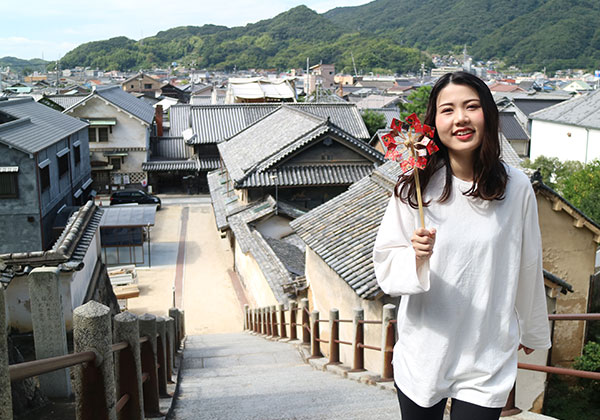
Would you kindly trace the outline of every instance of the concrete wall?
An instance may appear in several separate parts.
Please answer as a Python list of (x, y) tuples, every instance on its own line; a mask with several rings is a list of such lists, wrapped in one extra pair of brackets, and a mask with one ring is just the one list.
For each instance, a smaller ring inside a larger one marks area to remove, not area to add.
[[(537, 199), (543, 250), (543, 263), (545, 269), (565, 280), (573, 286), (574, 292), (559, 296), (556, 303), (556, 313), (586, 313), (589, 293), (589, 276), (594, 273), (596, 244), (593, 240), (593, 234), (588, 229), (573, 227), (573, 218), (564, 211), (554, 211), (550, 200), (538, 194)], [(552, 356), (552, 365), (569, 365), (575, 357), (581, 355), (584, 338), (584, 321), (557, 321), (554, 326)]]
[(543, 155), (549, 157), (556, 157), (562, 160), (578, 160), (582, 162), (589, 162), (594, 159), (600, 158), (600, 130), (588, 129), (580, 127), (560, 124), (537, 120), (533, 120), (531, 127), (531, 160), (535, 160), (538, 156)]
[[(306, 275), (311, 293), (309, 295), (311, 310), (315, 309), (320, 311), (320, 319), (329, 319), (329, 309), (338, 308), (340, 319), (352, 319), (354, 308), (364, 308), (364, 320), (382, 320), (383, 301), (370, 301), (359, 298), (352, 288), (337, 275), (314, 251), (307, 247), (306, 252)], [(364, 329), (365, 335), (365, 344), (379, 347), (381, 343), (381, 326), (367, 324)], [(381, 372), (381, 352), (365, 349), (365, 368), (374, 372)], [(353, 356), (351, 346), (345, 345), (340, 345), (340, 360), (348, 366), (352, 366)], [(340, 323), (340, 341), (352, 341), (353, 333), (351, 323)], [(328, 340), (330, 336), (328, 325), (321, 323), (321, 338)], [(321, 351), (325, 356), (329, 356), (328, 344), (321, 342)]]
[(71, 305), (73, 309), (83, 304), (84, 299), (94, 272), (95, 266), (101, 255), (100, 238), (99, 229), (91, 242), (83, 261), (84, 263), (84, 268), (80, 271), (73, 273), (70, 286), (71, 292)]
[(251, 294), (250, 298), (254, 301), (256, 307), (276, 305), (279, 303), (264, 276), (262, 272), (251, 253), (244, 254), (239, 246), (239, 242), (235, 241), (234, 252), (235, 268), (246, 289)]
[(34, 157), (0, 144), (0, 166), (18, 166), (18, 198), (0, 198), (0, 253), (33, 251), (42, 249), (41, 234), (41, 225), (36, 175), (36, 162)]

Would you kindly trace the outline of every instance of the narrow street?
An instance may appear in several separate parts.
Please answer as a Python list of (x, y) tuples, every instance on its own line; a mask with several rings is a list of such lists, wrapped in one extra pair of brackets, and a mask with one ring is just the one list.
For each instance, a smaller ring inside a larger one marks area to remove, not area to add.
[(178, 306), (185, 311), (186, 321), (186, 334), (190, 335), (216, 333), (229, 333), (242, 331), (244, 294), (235, 290), (230, 273), (233, 262), (233, 256), (226, 239), (222, 239), (216, 228), (210, 198), (205, 196), (191, 196), (187, 197), (164, 197), (162, 209), (156, 213), (156, 223), (151, 232), (152, 268), (141, 267), (137, 269), (140, 293), (140, 297), (129, 299), (128, 310), (136, 314), (151, 313), (165, 316), (175, 300)]

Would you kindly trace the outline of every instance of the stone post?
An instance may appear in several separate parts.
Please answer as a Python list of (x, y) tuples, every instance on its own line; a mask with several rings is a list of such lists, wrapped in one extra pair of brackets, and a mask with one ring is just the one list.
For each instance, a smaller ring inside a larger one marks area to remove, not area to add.
[(173, 384), (172, 378), (174, 366), (175, 348), (175, 340), (174, 342), (175, 334), (175, 322), (173, 318), (167, 316), (166, 321), (167, 345), (167, 377), (169, 378), (169, 382)]
[(74, 367), (74, 387), (76, 399), (76, 419), (102, 418), (113, 420), (117, 420), (114, 366), (111, 346), (112, 338), (110, 308), (94, 301), (90, 301), (84, 305), (76, 308), (73, 312), (73, 330), (74, 352), (80, 352), (93, 351), (96, 355), (95, 362), (80, 364)]
[(249, 313), (249, 305), (245, 303), (243, 313), (244, 311), (244, 330), (248, 330), (250, 328)]
[(320, 340), (319, 342), (320, 337), (319, 316), (319, 311), (313, 310), (310, 315), (311, 333), (311, 354), (310, 358), (319, 358), (323, 357), (323, 356), (320, 350)]
[[(32, 270), (28, 277), (28, 283), (35, 350), (36, 360), (68, 354), (66, 331), (61, 294), (60, 290), (59, 269), (55, 267), (43, 267)], [(39, 376), (40, 387), (44, 394), (50, 397), (69, 397), (71, 393), (70, 377), (68, 369), (62, 369)]]
[(297, 320), (297, 303), (294, 301), (290, 301), (289, 303), (290, 321), (289, 320), (290, 326), (290, 341), (295, 340), (297, 340), (297, 328), (296, 324)]
[(357, 308), (352, 312), (354, 312), (353, 321), (353, 330), (354, 332), (352, 340), (353, 356), (352, 372), (364, 371), (364, 348), (360, 347), (364, 344), (364, 324), (360, 321), (364, 321), (364, 310), (361, 308)]
[(137, 316), (128, 312), (124, 312), (114, 316), (114, 342), (117, 343), (125, 341), (129, 344), (128, 348), (122, 350), (115, 354), (115, 363), (117, 399), (121, 398), (123, 395), (128, 394), (130, 399), (119, 414), (120, 418), (144, 420), (142, 382), (141, 359), (139, 337), (139, 328)]
[(180, 329), (180, 325), (179, 312), (177, 308), (170, 308), (168, 312), (169, 313), (169, 317), (173, 318), (175, 323), (175, 352), (179, 349), (181, 338), (179, 333)]
[(0, 420), (10, 420), (13, 418), (11, 392), (11, 386), (8, 368), (9, 367), (7, 343), (7, 338), (5, 302), (5, 294), (3, 286), (0, 285), (0, 390), (2, 390), (0, 393)]
[(142, 372), (147, 374), (148, 378), (143, 384), (143, 390), (144, 410), (146, 417), (157, 417), (161, 416), (159, 404), (159, 389), (157, 359), (157, 332), (156, 317), (151, 314), (144, 314), (139, 317), (139, 331), (140, 337), (147, 336), (149, 340), (141, 345), (141, 352)]
[(308, 309), (309, 307), (309, 302), (307, 298), (302, 298), (300, 304), (300, 313), (302, 337), (302, 343), (310, 346), (310, 325)]
[(393, 349), (395, 342), (395, 324), (389, 322), (395, 319), (396, 306), (392, 304), (387, 304), (383, 306), (382, 321), (382, 341), (381, 346), (382, 352), (382, 369), (381, 374), (382, 380), (388, 381), (393, 379), (393, 368), (392, 363), (393, 353)]
[(329, 348), (329, 360), (328, 364), (340, 364), (339, 355), (339, 343), (335, 342), (339, 339), (339, 322), (339, 310), (335, 308), (330, 309), (329, 320), (330, 337)]
[(271, 335), (274, 339), (279, 337), (278, 325), (277, 318), (277, 309), (276, 305), (272, 305), (270, 308), (271, 316), (271, 320), (272, 324), (271, 329)]
[(167, 392), (167, 368), (166, 347), (167, 349), (166, 340), (166, 327), (165, 318), (160, 316), (156, 318), (156, 324), (158, 336), (157, 339), (157, 358), (158, 372), (159, 392), (160, 396), (170, 396)]
[(286, 339), (287, 338), (286, 325), (285, 313), (284, 306), (283, 304), (278, 304), (278, 308), (280, 324), (280, 335), (282, 339)]

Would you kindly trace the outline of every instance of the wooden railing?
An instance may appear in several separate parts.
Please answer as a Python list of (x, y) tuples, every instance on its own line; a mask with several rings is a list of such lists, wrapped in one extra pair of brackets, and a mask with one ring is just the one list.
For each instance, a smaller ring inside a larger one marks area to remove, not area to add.
[[(331, 308), (329, 320), (321, 320), (318, 310), (309, 311), (308, 299), (302, 299), (299, 306), (291, 300), (287, 311), (283, 305), (254, 308), (245, 305), (244, 329), (274, 339), (289, 337), (289, 340), (299, 340), (303, 344), (310, 347), (311, 358), (322, 358), (321, 343), (328, 344), (329, 356), (328, 364), (340, 364), (340, 345), (352, 346), (351, 372), (365, 371), (364, 362), (364, 349), (382, 352), (379, 373), (380, 377), (379, 381), (393, 381), (393, 369), (392, 365), (393, 349), (396, 339), (395, 316), (396, 306), (389, 304), (383, 306), (382, 320), (364, 320), (364, 313), (362, 309), (354, 309), (353, 319), (339, 319), (339, 311)], [(518, 363), (519, 369), (600, 380), (600, 372), (593, 372), (524, 363)], [(365, 325), (381, 325), (381, 346), (366, 344), (364, 331)], [(551, 314), (548, 319), (554, 321), (577, 320), (600, 320), (600, 314)], [(518, 414), (521, 410), (515, 407), (515, 389), (514, 387), (502, 412), (502, 417)], [(339, 323), (353, 323), (351, 342), (340, 339)], [(329, 323), (329, 340), (321, 339), (320, 323)], [(297, 327), (301, 327), (301, 336), (298, 336)]]
[(185, 335), (183, 312), (175, 308), (169, 309), (169, 317), (163, 318), (148, 314), (138, 317), (128, 312), (120, 313), (111, 321), (110, 311), (108, 307), (93, 301), (75, 309), (73, 321), (74, 353), (66, 355), (7, 366), (10, 383), (71, 367), (74, 368), (74, 388), (76, 400), (76, 418), (82, 420), (119, 418), (120, 420), (164, 416), (160, 411), (159, 400), (160, 396), (167, 396), (167, 384), (172, 382), (175, 357)]

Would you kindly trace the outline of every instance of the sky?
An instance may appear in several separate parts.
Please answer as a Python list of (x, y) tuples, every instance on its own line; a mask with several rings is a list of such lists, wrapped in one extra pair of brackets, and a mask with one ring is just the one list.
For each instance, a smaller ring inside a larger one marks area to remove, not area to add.
[(191, 0), (27, 0), (26, 2), (12, 1), (2, 5), (3, 22), (0, 26), (0, 57), (12, 56), (24, 59), (41, 58), (54, 61), (82, 43), (122, 36), (137, 40), (177, 26), (213, 24), (228, 26), (240, 26), (271, 18), (293, 7), (303, 4), (320, 13), (336, 7), (355, 6), (368, 3), (373, 0), (307, 0), (303, 1), (287, 0), (223, 0), (219, 1)]

